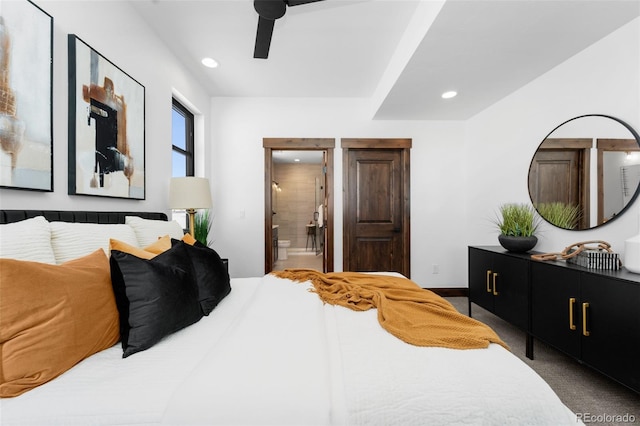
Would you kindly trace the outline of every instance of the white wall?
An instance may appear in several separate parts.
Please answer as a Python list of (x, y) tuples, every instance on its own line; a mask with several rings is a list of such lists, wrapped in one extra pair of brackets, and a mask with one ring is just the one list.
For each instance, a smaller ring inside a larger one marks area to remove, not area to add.
[[(498, 206), (506, 202), (529, 202), (527, 179), (530, 161), (539, 144), (551, 130), (568, 119), (585, 114), (606, 114), (623, 120), (636, 130), (640, 128), (640, 18), (632, 22), (567, 61), (510, 96), (474, 117), (466, 123), (467, 163), (469, 167), (467, 209), (468, 226), (467, 231), (469, 244), (496, 244), (496, 232), (486, 218), (493, 217)], [(606, 225), (587, 231), (565, 231), (543, 222), (536, 251), (557, 252), (575, 242), (595, 239), (609, 241), (618, 253), (624, 252), (624, 240), (638, 233), (638, 218), (640, 211), (640, 200), (636, 200), (625, 215)]]
[[(170, 176), (166, 172), (171, 169), (171, 98), (174, 90), (181, 94), (206, 117), (210, 116), (210, 101), (203, 88), (197, 85), (186, 67), (172, 55), (127, 2), (117, 1), (35, 1), (39, 6), (54, 18), (54, 80), (53, 103), (54, 159), (54, 192), (35, 192), (0, 188), (0, 208), (5, 209), (115, 210), (140, 211), (168, 211), (168, 184)], [(146, 104), (146, 153), (145, 158), (146, 180), (146, 200), (137, 200), (67, 195), (67, 116), (68, 100), (67, 37), (69, 33), (75, 34), (90, 46), (145, 86)], [(202, 130), (203, 135), (209, 133), (208, 123)]]
[[(506, 202), (529, 202), (527, 178), (530, 161), (539, 143), (555, 126), (572, 117), (587, 113), (602, 113), (619, 117), (635, 128), (640, 128), (639, 88), (640, 64), (640, 20), (636, 20), (466, 122), (370, 121), (367, 115), (367, 101), (355, 99), (244, 99), (214, 98), (212, 102), (212, 165), (214, 173), (215, 248), (230, 259), (231, 274), (236, 277), (259, 275), (263, 273), (264, 253), (264, 168), (263, 137), (336, 137), (334, 169), (335, 175), (335, 270), (342, 269), (342, 159), (339, 139), (347, 137), (404, 137), (414, 139), (411, 154), (411, 278), (424, 287), (465, 287), (467, 283), (467, 245), (497, 245), (497, 233), (492, 222), (499, 205)], [(638, 216), (634, 211), (595, 231), (570, 232), (543, 225), (538, 250), (557, 251), (574, 242), (587, 239), (604, 239), (614, 244), (614, 249), (623, 252), (623, 240), (638, 233)], [(432, 274), (434, 264), (439, 266), (439, 274)]]
[[(262, 137), (310, 137), (335, 138), (334, 178), (335, 229), (334, 260), (335, 270), (342, 270), (342, 156), (339, 138), (363, 137), (396, 138), (413, 138), (413, 147), (411, 153), (412, 277), (428, 286), (450, 286), (454, 270), (459, 268), (458, 261), (451, 256), (450, 248), (466, 244), (462, 230), (464, 223), (464, 170), (462, 166), (463, 122), (371, 121), (368, 117), (367, 101), (355, 99), (242, 99), (214, 98), (212, 102), (213, 132), (212, 166), (215, 171), (213, 189), (215, 218), (213, 228), (215, 249), (230, 259), (231, 274), (235, 277), (260, 275), (264, 273), (264, 152), (262, 145)], [(430, 275), (432, 263), (439, 263), (441, 274)], [(459, 287), (467, 284), (465, 279), (455, 282)]]

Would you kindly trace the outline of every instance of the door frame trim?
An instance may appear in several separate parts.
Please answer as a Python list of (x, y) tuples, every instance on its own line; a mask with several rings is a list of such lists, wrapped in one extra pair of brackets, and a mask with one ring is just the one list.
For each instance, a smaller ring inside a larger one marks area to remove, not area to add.
[(327, 212), (325, 219), (325, 237), (323, 255), (326, 272), (334, 272), (334, 197), (333, 193), (334, 181), (333, 171), (335, 138), (263, 138), (264, 158), (264, 191), (265, 243), (265, 275), (273, 270), (273, 250), (272, 243), (273, 233), (272, 226), (273, 222), (271, 193), (273, 157), (272, 159), (272, 150), (294, 150), (298, 151), (309, 150), (326, 152), (326, 163), (327, 163), (325, 192), (327, 200), (326, 206)]
[(405, 270), (405, 275), (410, 279), (411, 234), (410, 223), (410, 150), (412, 146), (412, 139), (408, 138), (341, 138), (341, 143), (343, 162), (343, 269), (349, 264), (350, 259), (349, 248), (349, 238), (348, 219), (346, 216), (348, 209), (348, 205), (347, 182), (349, 182), (349, 150), (364, 149), (386, 149), (401, 150), (402, 171), (404, 176), (402, 184), (403, 208), (402, 214), (403, 228), (403, 267)]

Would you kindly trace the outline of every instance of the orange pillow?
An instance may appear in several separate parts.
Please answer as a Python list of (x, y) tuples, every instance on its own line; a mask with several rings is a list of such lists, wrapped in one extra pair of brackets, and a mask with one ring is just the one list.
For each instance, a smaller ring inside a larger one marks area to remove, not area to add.
[[(116, 250), (130, 254), (140, 258), (149, 260), (157, 255), (166, 251), (171, 248), (171, 236), (167, 235), (161, 237), (155, 242), (143, 248), (136, 247), (121, 241), (113, 239), (110, 239), (110, 250)], [(182, 239), (185, 243), (192, 245), (197, 241), (189, 234), (185, 234)]]
[(171, 240), (168, 235), (158, 239), (156, 242), (143, 248), (136, 247), (121, 241), (114, 239), (110, 239), (110, 250), (116, 250), (130, 254), (140, 258), (148, 260), (165, 251), (171, 248)]
[(109, 261), (103, 250), (100, 249), (88, 255), (59, 265), (0, 258), (0, 397), (14, 397), (53, 379), (91, 355), (114, 345), (119, 339), (119, 318), (111, 282)]
[(187, 233), (182, 237), (182, 239), (181, 240), (186, 243), (190, 245), (194, 245), (196, 242), (197, 241), (191, 234)]

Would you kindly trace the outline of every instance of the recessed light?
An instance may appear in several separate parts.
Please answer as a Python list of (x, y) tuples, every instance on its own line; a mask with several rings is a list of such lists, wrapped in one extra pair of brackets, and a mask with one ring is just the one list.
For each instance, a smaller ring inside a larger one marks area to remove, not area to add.
[(449, 99), (454, 97), (458, 94), (457, 93), (456, 91), (448, 91), (446, 92), (445, 92), (441, 95), (443, 99)]
[(218, 62), (212, 58), (208, 57), (204, 58), (201, 61), (204, 66), (211, 68), (215, 68), (218, 66)]

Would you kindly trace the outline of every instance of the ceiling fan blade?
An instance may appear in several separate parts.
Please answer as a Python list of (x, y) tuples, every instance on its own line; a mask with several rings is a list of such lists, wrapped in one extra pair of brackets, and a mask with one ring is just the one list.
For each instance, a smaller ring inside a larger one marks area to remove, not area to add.
[(285, 15), (287, 6), (294, 6), (317, 2), (323, 0), (254, 0), (254, 7), (259, 16), (254, 53), (254, 58), (267, 59), (268, 57), (275, 21)]
[(273, 20), (267, 19), (260, 16), (258, 22), (254, 52), (254, 58), (267, 59), (268, 57), (275, 21)]
[(281, 18), (286, 12), (286, 5), (284, 0), (254, 0), (254, 8), (258, 14), (258, 15), (267, 19), (274, 20)]
[(296, 6), (311, 3), (320, 1), (324, 1), (322, 0), (284, 0), (285, 3), (289, 6)]

